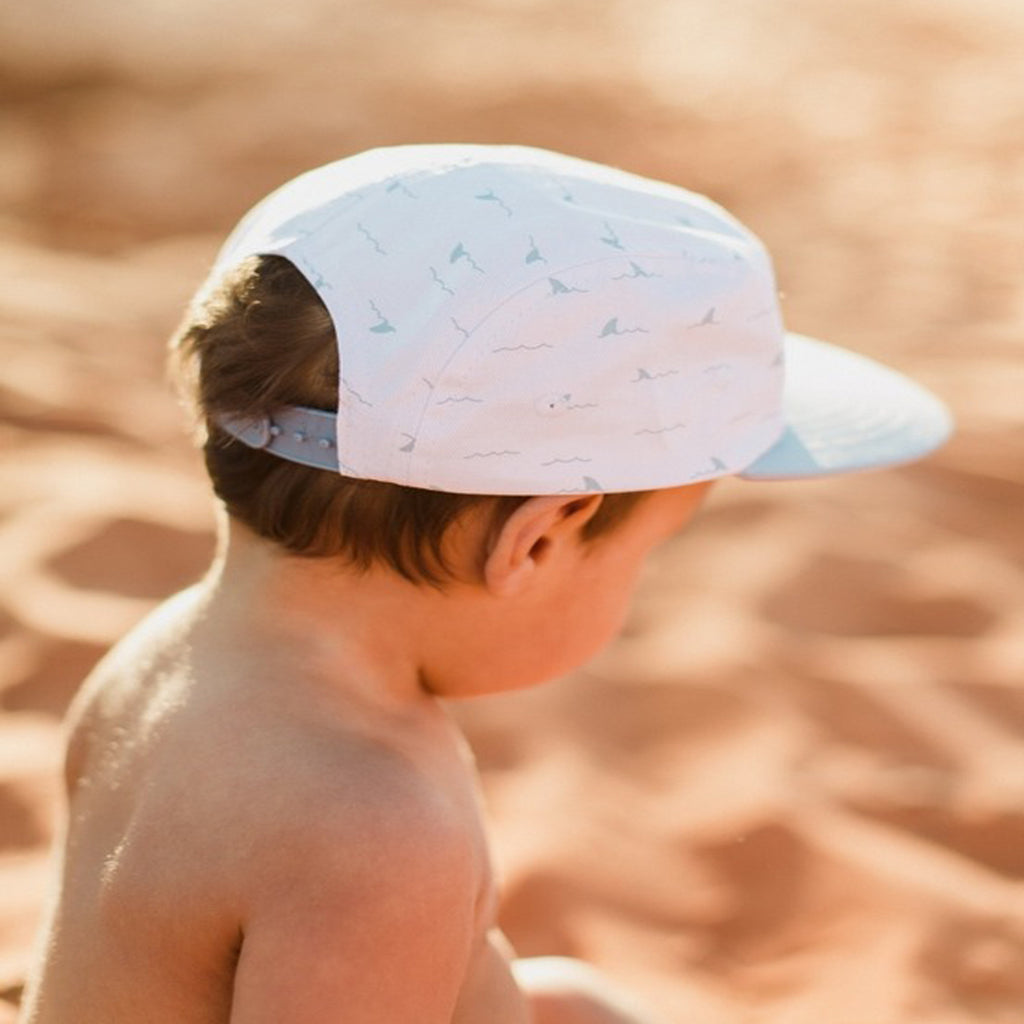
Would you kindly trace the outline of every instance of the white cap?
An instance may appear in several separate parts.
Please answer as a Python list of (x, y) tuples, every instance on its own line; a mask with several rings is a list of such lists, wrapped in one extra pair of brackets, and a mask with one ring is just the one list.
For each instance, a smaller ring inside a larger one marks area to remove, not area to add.
[(841, 349), (784, 331), (769, 254), (755, 236), (721, 207), (679, 187), (544, 150), (511, 146), (423, 145), (371, 150), (308, 172), (268, 196), (243, 219), (217, 258), (220, 271), (253, 254), (281, 254), (303, 273), (331, 313), (337, 337), (340, 372), (337, 414), (288, 407), (263, 420), (223, 416), (221, 425), (246, 443), (288, 459), (362, 478), (459, 493), (534, 494), (634, 491), (668, 487), (726, 475), (780, 479), (880, 467), (917, 459), (945, 441), (952, 427), (949, 413), (935, 397), (895, 371)]

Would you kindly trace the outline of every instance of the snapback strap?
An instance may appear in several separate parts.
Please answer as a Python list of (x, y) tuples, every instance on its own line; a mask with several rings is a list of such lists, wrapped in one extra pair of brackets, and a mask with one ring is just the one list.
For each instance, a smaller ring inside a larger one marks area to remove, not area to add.
[(275, 410), (272, 416), (265, 415), (256, 417), (225, 414), (215, 417), (215, 422), (230, 435), (252, 448), (264, 450), (280, 458), (314, 468), (339, 471), (336, 443), (336, 417), (334, 413), (304, 407), (284, 406)]

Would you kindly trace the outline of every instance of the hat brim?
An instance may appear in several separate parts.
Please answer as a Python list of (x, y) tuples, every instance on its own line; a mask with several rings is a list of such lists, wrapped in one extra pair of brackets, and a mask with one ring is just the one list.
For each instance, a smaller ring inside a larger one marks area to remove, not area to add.
[(800, 335), (790, 334), (786, 337), (784, 354), (786, 370), (783, 410), (785, 429), (779, 440), (753, 463), (737, 475), (749, 480), (780, 480), (808, 478), (890, 467), (919, 459), (942, 445), (952, 433), (953, 420), (946, 406), (930, 392), (898, 372), (856, 353)]

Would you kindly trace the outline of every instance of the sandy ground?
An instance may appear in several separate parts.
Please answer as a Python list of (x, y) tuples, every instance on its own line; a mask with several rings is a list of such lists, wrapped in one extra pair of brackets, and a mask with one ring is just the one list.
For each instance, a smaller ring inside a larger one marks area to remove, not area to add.
[(0, 8), (0, 222), (0, 1021), (12, 1019), (41, 902), (59, 789), (61, 712), (88, 667), (152, 602), (198, 575), (211, 549), (211, 514), (198, 464), (161, 376), (164, 340), (225, 230), (254, 199), (298, 169), (376, 144), (457, 139), (543, 144), (706, 190), (741, 215), (774, 249), (790, 327), (838, 340), (914, 373), (949, 399), (961, 425), (955, 441), (927, 463), (895, 472), (808, 485), (723, 484), (699, 523), (651, 566), (623, 639), (578, 675), (526, 694), (470, 703), (457, 710), (479, 755), (507, 892), (503, 921), (522, 953), (563, 952), (586, 956), (637, 987), (679, 1023), (950, 1024), (1024, 1022), (1024, 369), (1024, 8), (1014, 0), (436, 0), (114, 3), (38, 1)]

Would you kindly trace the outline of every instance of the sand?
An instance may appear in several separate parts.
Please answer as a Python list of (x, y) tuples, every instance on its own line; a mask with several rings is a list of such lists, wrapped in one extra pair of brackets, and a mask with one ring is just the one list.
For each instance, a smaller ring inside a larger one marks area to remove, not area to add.
[(674, 1021), (911, 1024), (1024, 1021), (1024, 355), (1021, 324), (1024, 311), (1024, 9), (1011, 0), (849, 0), (729, 0), (432, 0), (181, 3), (177, 5), (33, 2), (1, 11), (0, 250), (0, 1023), (13, 1018), (45, 887), (47, 850), (60, 800), (60, 717), (82, 676), (111, 642), (163, 595), (197, 577), (210, 553), (212, 516), (197, 458), (162, 376), (163, 342), (226, 228), (262, 192), (304, 167), (376, 144), (459, 139), (543, 144), (707, 190), (754, 226), (774, 250), (790, 327), (840, 341), (915, 374), (947, 398), (960, 424), (955, 441), (924, 464), (887, 473), (804, 485), (721, 484), (699, 522), (650, 565), (623, 638), (578, 674), (528, 693), (471, 702), (456, 709), (478, 754), (506, 892), (502, 921), (521, 952), (583, 955), (637, 988)]

